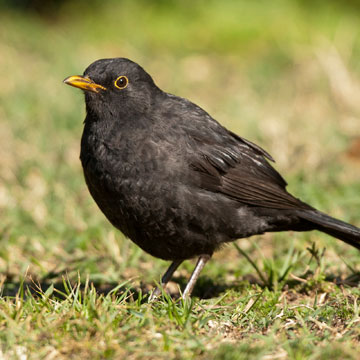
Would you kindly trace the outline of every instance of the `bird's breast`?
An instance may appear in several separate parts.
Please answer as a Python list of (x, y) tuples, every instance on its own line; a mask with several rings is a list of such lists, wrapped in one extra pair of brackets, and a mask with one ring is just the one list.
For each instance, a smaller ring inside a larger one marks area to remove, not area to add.
[[(156, 207), (156, 202), (165, 197), (175, 198), (177, 186), (181, 181), (181, 177), (186, 175), (180, 159), (175, 153), (175, 149), (166, 143), (158, 143), (150, 138), (135, 139), (131, 136), (118, 138), (117, 142), (104, 141), (95, 136), (84, 133), (81, 146), (81, 160), (87, 184), (92, 195), (99, 206), (108, 217), (106, 208), (115, 207), (123, 212), (133, 212), (152, 207)], [(182, 169), (181, 173), (178, 169)]]

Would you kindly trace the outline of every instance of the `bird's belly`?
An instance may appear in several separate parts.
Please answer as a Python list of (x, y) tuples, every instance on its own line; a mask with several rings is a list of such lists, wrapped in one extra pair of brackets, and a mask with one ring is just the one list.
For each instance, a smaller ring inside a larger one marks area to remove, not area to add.
[(180, 178), (163, 170), (155, 171), (123, 164), (116, 169), (110, 166), (106, 169), (98, 164), (94, 158), (84, 166), (85, 179), (90, 192), (99, 207), (111, 223), (145, 251), (156, 257), (168, 260), (183, 259), (194, 257), (203, 254), (211, 254), (223, 243), (265, 231), (265, 224), (252, 229), (248, 224), (258, 224), (258, 219), (254, 219), (251, 210), (246, 207), (239, 208), (238, 203), (220, 194), (211, 193), (192, 185), (188, 179)]
[(84, 174), (90, 193), (99, 207), (110, 222), (145, 251), (156, 257), (168, 260), (184, 259), (207, 253), (211, 254), (219, 244), (209, 237), (203, 227), (197, 220), (191, 209), (191, 203), (184, 197), (179, 185), (174, 179), (155, 173), (144, 173), (137, 169), (126, 167), (126, 171), (116, 171), (116, 177), (112, 175), (110, 171), (100, 170), (94, 163), (89, 162), (84, 169)]

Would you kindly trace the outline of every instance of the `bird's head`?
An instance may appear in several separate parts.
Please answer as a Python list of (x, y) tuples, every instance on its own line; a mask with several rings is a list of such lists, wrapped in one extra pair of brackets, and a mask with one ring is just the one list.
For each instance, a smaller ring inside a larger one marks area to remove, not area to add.
[(63, 83), (82, 89), (85, 93), (85, 97), (87, 112), (93, 114), (97, 118), (119, 117), (127, 115), (132, 115), (145, 111), (151, 106), (152, 98), (157, 91), (160, 91), (149, 74), (141, 67), (136, 63), (125, 58), (115, 58), (111, 59), (101, 59), (94, 62), (85, 70), (83, 75), (78, 75), (67, 77)]

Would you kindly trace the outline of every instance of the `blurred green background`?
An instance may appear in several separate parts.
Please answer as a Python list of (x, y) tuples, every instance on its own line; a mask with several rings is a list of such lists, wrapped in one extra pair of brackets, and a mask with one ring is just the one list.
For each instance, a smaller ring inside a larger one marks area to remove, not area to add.
[[(65, 271), (90, 275), (92, 280), (116, 283), (135, 275), (147, 283), (158, 277), (166, 264), (141, 252), (109, 225), (91, 199), (85, 185), (79, 160), (79, 144), (85, 113), (82, 93), (61, 83), (68, 75), (79, 74), (95, 59), (111, 57), (127, 57), (142, 65), (162, 89), (190, 99), (203, 107), (225, 126), (264, 147), (277, 160), (276, 167), (288, 179), (290, 191), (317, 207), (347, 221), (360, 225), (360, 118), (360, 9), (357, 1), (219, 1), (70, 1), (2, 0), (0, 4), (0, 237), (0, 270), (9, 283), (27, 273), (40, 280)], [(268, 235), (258, 239), (267, 255), (285, 252), (286, 246), (275, 246), (296, 241), (295, 247), (303, 250), (312, 239), (333, 248), (333, 254), (347, 254), (350, 262), (358, 256), (352, 249), (328, 237), (313, 233)], [(223, 276), (226, 271), (236, 272), (237, 278), (253, 271), (249, 265), (238, 269), (239, 258), (226, 262), (226, 254), (233, 251), (231, 246), (218, 255), (218, 263), (208, 270), (208, 274)], [(345, 264), (338, 264), (338, 269), (346, 269)]]

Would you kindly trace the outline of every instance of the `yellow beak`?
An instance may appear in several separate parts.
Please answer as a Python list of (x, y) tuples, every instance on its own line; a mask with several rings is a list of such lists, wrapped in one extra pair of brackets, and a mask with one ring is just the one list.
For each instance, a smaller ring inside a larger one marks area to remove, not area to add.
[(101, 85), (97, 84), (90, 79), (86, 77), (76, 75), (74, 76), (70, 76), (63, 80), (64, 83), (81, 89), (87, 91), (91, 91), (97, 93), (98, 93), (100, 88), (102, 90), (106, 90), (106, 88)]

